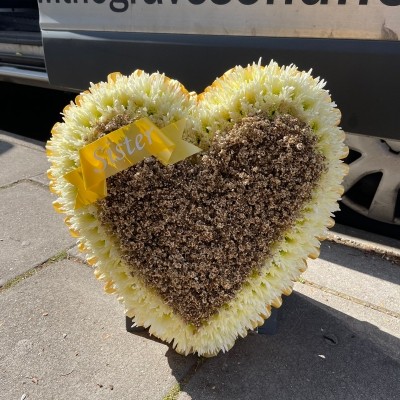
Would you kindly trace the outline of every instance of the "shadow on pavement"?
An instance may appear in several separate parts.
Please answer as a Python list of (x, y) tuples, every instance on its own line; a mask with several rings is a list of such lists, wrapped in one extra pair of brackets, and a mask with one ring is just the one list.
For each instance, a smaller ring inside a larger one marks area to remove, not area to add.
[[(334, 264), (340, 265), (352, 270), (377, 278), (400, 285), (400, 266), (392, 263), (389, 261), (383, 261), (381, 256), (377, 254), (375, 255), (355, 248), (347, 247), (345, 254), (341, 250), (344, 246), (333, 242), (324, 241), (321, 245), (321, 253), (319, 258)], [(384, 269), (382, 266), (382, 262), (384, 262)]]
[[(322, 304), (315, 305), (314, 301), (298, 293), (294, 293), (284, 301), (280, 318), (280, 324), (277, 335), (271, 336), (251, 334), (246, 338), (239, 340), (230, 352), (206, 360), (184, 387), (179, 399), (209, 400), (286, 399), (320, 399), (329, 400), (366, 399), (370, 400), (379, 399), (391, 400), (397, 399), (400, 392), (400, 363), (393, 357), (389, 356), (373, 342), (357, 335), (350, 329), (348, 324), (332, 315), (332, 309)], [(400, 346), (400, 341), (365, 322), (356, 321), (373, 335), (379, 335), (382, 340), (390, 340), (396, 347)]]
[(10, 143), (6, 142), (0, 140), (0, 155), (10, 150), (14, 146)]

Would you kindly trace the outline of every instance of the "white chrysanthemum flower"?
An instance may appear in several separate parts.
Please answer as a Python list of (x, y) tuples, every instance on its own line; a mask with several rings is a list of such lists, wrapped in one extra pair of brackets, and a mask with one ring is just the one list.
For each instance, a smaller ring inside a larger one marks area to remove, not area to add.
[[(78, 237), (79, 248), (88, 253), (88, 262), (96, 266), (95, 275), (106, 283), (105, 291), (116, 294), (124, 304), (127, 315), (134, 318), (135, 324), (149, 328), (150, 333), (173, 345), (178, 352), (185, 354), (194, 353), (211, 356), (231, 348), (239, 336), (244, 337), (250, 329), (262, 324), (270, 314), (271, 306), (280, 307), (281, 295), (290, 293), (294, 282), (305, 269), (307, 256), (317, 257), (320, 243), (332, 221), (331, 217), (338, 208), (337, 203), (342, 191), (341, 182), (346, 169), (341, 160), (346, 154), (343, 132), (337, 126), (341, 116), (324, 87), (324, 82), (311, 76), (311, 72), (299, 72), (295, 66), (281, 67), (272, 62), (266, 67), (256, 64), (246, 67), (235, 67), (213, 83), (198, 99), (188, 93), (178, 82), (170, 80), (161, 74), (147, 74), (138, 70), (129, 76), (110, 74), (108, 81), (94, 85), (64, 109), (64, 122), (54, 125), (52, 138), (47, 145), (48, 157), (52, 164), (49, 174), (53, 191), (59, 195), (55, 207), (66, 214), (66, 222), (72, 233)], [(317, 149), (325, 156), (326, 168), (313, 191), (311, 200), (304, 205), (297, 222), (274, 247), (270, 257), (260, 271), (249, 276), (231, 301), (225, 304), (198, 329), (187, 323), (168, 306), (154, 290), (146, 286), (141, 278), (132, 274), (132, 270), (123, 262), (116, 238), (110, 235), (100, 223), (96, 203), (74, 211), (76, 189), (62, 177), (80, 165), (78, 150), (98, 137), (97, 127), (120, 115), (127, 115), (132, 121), (146, 116), (160, 128), (183, 118), (187, 119), (186, 139), (200, 143), (205, 149), (217, 131), (225, 131), (246, 116), (260, 113), (272, 117), (279, 114), (291, 114), (311, 127), (318, 140)]]

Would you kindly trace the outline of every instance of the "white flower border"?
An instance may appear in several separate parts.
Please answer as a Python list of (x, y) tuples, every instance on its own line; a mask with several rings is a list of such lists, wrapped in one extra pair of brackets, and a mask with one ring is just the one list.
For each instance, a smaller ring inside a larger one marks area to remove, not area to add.
[[(295, 66), (281, 67), (273, 61), (264, 68), (260, 63), (245, 67), (235, 67), (213, 83), (198, 99), (187, 91), (177, 82), (157, 73), (150, 75), (138, 70), (128, 77), (120, 74), (110, 74), (108, 81), (94, 85), (64, 109), (64, 122), (54, 125), (52, 138), (47, 145), (49, 160), (53, 163), (49, 173), (53, 190), (59, 194), (58, 205), (67, 216), (66, 221), (72, 232), (79, 235), (79, 247), (88, 253), (88, 261), (95, 264), (97, 278), (106, 282), (105, 291), (115, 292), (124, 304), (127, 315), (133, 317), (136, 324), (148, 328), (150, 333), (169, 343), (180, 353), (211, 356), (231, 348), (239, 336), (244, 337), (250, 329), (262, 324), (270, 314), (270, 306), (280, 306), (282, 293), (290, 293), (293, 283), (306, 268), (306, 260), (309, 255), (317, 256), (321, 238), (325, 236), (342, 191), (341, 182), (346, 169), (341, 160), (345, 155), (344, 134), (337, 126), (341, 115), (324, 88), (324, 81), (311, 77), (311, 72), (300, 72)], [(79, 166), (79, 149), (95, 138), (95, 127), (100, 122), (107, 122), (115, 115), (127, 113), (135, 119), (146, 116), (161, 127), (185, 117), (192, 123), (187, 128), (187, 138), (194, 141), (196, 135), (206, 147), (216, 130), (226, 130), (245, 115), (253, 114), (260, 111), (268, 113), (290, 113), (311, 126), (318, 139), (318, 147), (327, 159), (327, 171), (322, 175), (309, 203), (305, 206), (297, 223), (274, 249), (272, 258), (266, 262), (260, 273), (250, 276), (234, 299), (224, 306), (198, 330), (187, 324), (166, 305), (155, 291), (145, 286), (140, 277), (132, 276), (128, 267), (123, 263), (115, 241), (99, 223), (96, 205), (91, 205), (79, 210), (74, 211), (75, 189), (62, 176)]]

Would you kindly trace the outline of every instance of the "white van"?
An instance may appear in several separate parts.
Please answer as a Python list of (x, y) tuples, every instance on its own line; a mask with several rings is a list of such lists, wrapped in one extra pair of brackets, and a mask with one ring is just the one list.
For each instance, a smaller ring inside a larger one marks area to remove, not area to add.
[(80, 91), (87, 88), (90, 82), (103, 81), (112, 70), (128, 73), (138, 68), (151, 72), (159, 70), (181, 81), (188, 89), (200, 92), (218, 76), (236, 64), (244, 65), (262, 58), (265, 64), (271, 59), (286, 65), (293, 63), (303, 70), (313, 69), (313, 75), (322, 77), (343, 114), (341, 125), (348, 134), (350, 172), (345, 182), (346, 192), (343, 197), (344, 209), (351, 210), (361, 224), (379, 221), (400, 234), (400, 41), (400, 0), (37, 0), (5, 0), (0, 3), (0, 79), (12, 82), (54, 87), (72, 91)]

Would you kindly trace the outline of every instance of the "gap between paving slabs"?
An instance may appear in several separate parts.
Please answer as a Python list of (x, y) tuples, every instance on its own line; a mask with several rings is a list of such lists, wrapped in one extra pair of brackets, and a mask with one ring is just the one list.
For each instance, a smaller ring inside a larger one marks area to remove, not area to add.
[(41, 175), (41, 174), (28, 178), (23, 178), (19, 180), (0, 186), (0, 190), (4, 190), (16, 186), (21, 183), (28, 183), (36, 185), (39, 187), (46, 188), (48, 189), (48, 185), (33, 178), (36, 178)]
[(384, 259), (400, 266), (400, 241), (395, 239), (390, 238), (354, 228), (349, 227), (339, 224), (337, 224), (328, 232), (326, 240), (344, 246), (358, 249), (368, 254), (372, 254), (381, 256)]
[(363, 306), (374, 310), (391, 316), (395, 318), (400, 318), (400, 313), (393, 311), (372, 303), (365, 301), (353, 296), (351, 296), (341, 292), (305, 279), (300, 277), (298, 281), (300, 283), (317, 289), (323, 292), (339, 297), (343, 299)]
[(0, 294), (6, 290), (10, 289), (17, 285), (21, 282), (30, 277), (35, 275), (39, 272), (53, 264), (63, 260), (69, 258), (68, 251), (76, 246), (74, 245), (70, 247), (61, 251), (53, 256), (52, 256), (45, 261), (20, 274), (5, 282), (4, 283), (0, 282)]
[[(70, 258), (69, 253), (73, 248), (77, 248), (75, 244), (62, 250), (56, 254), (50, 257), (45, 261), (14, 277), (4, 282), (0, 281), (0, 293), (5, 290), (12, 288), (20, 282), (34, 275), (50, 265), (57, 262), (65, 259)], [(4, 185), (0, 186), (0, 190), (4, 190), (16, 186), (21, 183), (28, 183), (33, 184), (39, 187), (48, 188), (48, 182), (47, 178), (44, 173), (40, 173), (35, 175), (28, 178), (24, 178), (8, 183)], [(79, 257), (74, 255), (72, 258), (85, 262), (84, 258)], [(44, 143), (33, 141), (35, 145), (41, 144), (44, 148)], [(29, 145), (25, 147), (32, 149)], [(24, 145), (18, 142), (17, 142), (18, 145)], [(17, 138), (19, 136), (15, 135)]]

